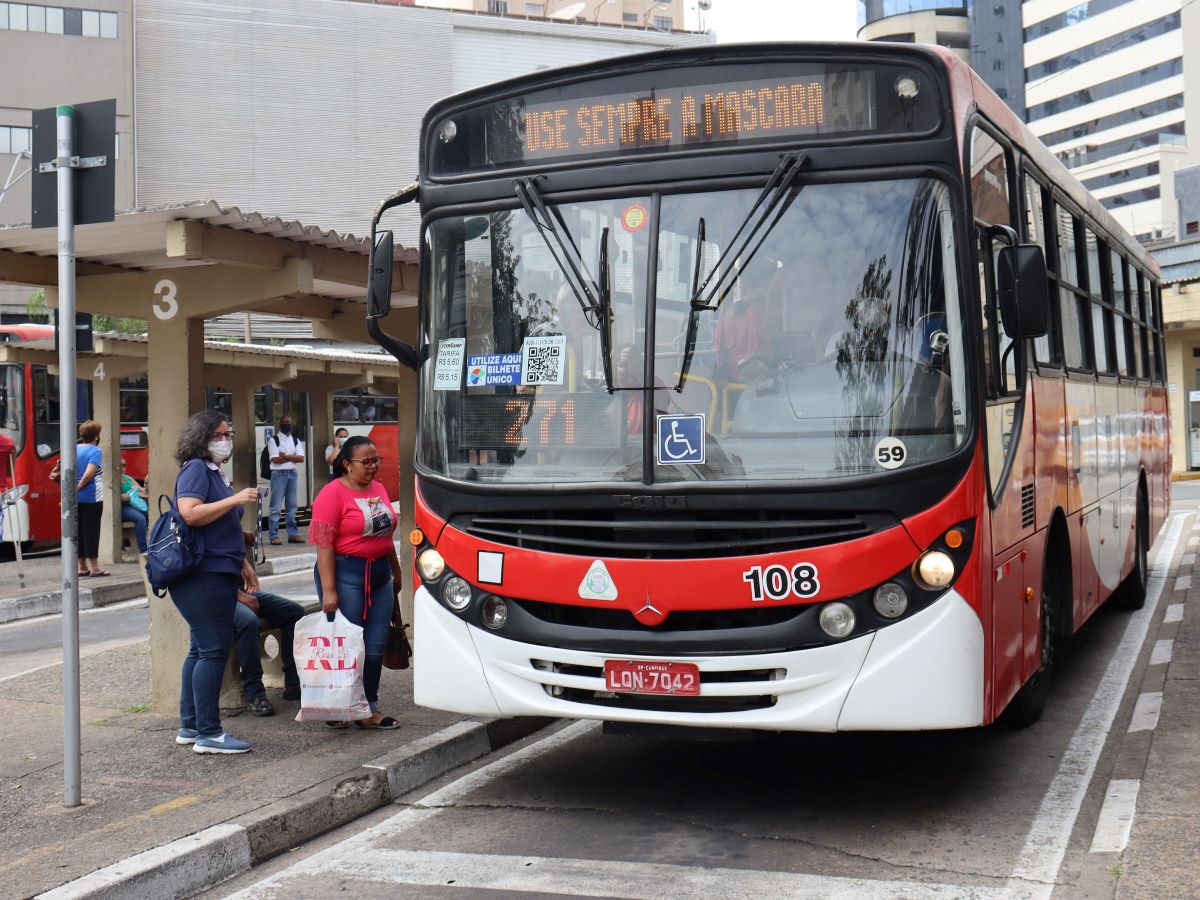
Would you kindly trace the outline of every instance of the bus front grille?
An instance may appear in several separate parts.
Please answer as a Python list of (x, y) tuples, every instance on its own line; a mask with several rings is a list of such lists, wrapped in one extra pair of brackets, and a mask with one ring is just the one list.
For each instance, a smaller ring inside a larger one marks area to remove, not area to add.
[(682, 513), (639, 516), (608, 511), (582, 510), (566, 516), (555, 512), (467, 516), (454, 524), (476, 538), (502, 544), (545, 552), (612, 558), (683, 559), (740, 556), (789, 551), (839, 543), (861, 538), (897, 524), (895, 518), (885, 514), (824, 512), (810, 517), (793, 511), (760, 510)]

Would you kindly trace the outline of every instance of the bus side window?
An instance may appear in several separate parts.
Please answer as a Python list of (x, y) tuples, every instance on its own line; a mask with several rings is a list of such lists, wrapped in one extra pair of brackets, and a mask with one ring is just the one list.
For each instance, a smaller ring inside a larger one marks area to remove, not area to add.
[(1079, 242), (1078, 238), (1079, 222), (1068, 210), (1057, 207), (1059, 293), (1062, 329), (1062, 343), (1064, 363), (1069, 369), (1084, 370), (1089, 369), (1090, 357), (1086, 341), (1088, 320), (1088, 300), (1080, 287)]
[(1090, 305), (1093, 354), (1096, 373), (1105, 374), (1115, 371), (1109, 350), (1110, 343), (1109, 333), (1112, 329), (1111, 318), (1107, 313), (1102, 301), (1103, 281), (1100, 262), (1101, 248), (1097, 237), (1091, 228), (1085, 228), (1085, 235), (1088, 287), (1092, 301)]
[[(1055, 259), (1048, 246), (1048, 236), (1051, 232), (1046, 219), (1047, 204), (1046, 189), (1036, 180), (1026, 173), (1024, 181), (1025, 221), (1025, 241), (1040, 246), (1046, 259), (1047, 269), (1051, 271), (1055, 270)], [(1050, 316), (1048, 321), (1049, 329), (1046, 335), (1034, 339), (1034, 353), (1037, 362), (1052, 365), (1057, 363), (1056, 343), (1054, 339), (1055, 321), (1056, 317)], [(1048, 296), (1054, 296), (1053, 281), (1051, 281)]]
[(989, 396), (997, 397), (1018, 393), (1020, 384), (1019, 372), (1021, 348), (1005, 332), (996, 307), (995, 284), (999, 246), (987, 235), (987, 227), (994, 225), (1014, 226), (1010, 200), (1008, 155), (1003, 145), (981, 128), (977, 127), (972, 134), (971, 155), (971, 185), (974, 216), (977, 225), (985, 364), (988, 371)]

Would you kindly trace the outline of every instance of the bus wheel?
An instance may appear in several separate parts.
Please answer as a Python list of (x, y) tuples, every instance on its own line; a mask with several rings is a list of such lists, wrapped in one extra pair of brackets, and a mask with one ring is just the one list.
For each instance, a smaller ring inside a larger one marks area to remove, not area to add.
[(1041, 598), (1041, 662), (1038, 670), (1019, 690), (1003, 713), (1002, 721), (1010, 727), (1023, 728), (1033, 725), (1041, 718), (1049, 695), (1052, 677), (1054, 644), (1053, 623), (1053, 598), (1047, 587), (1048, 583), (1044, 576)]
[(1135, 529), (1135, 554), (1134, 567), (1115, 592), (1112, 599), (1115, 606), (1122, 609), (1133, 610), (1141, 609), (1145, 604), (1147, 593), (1149, 536), (1148, 511), (1144, 493), (1139, 491), (1137, 506), (1137, 515)]

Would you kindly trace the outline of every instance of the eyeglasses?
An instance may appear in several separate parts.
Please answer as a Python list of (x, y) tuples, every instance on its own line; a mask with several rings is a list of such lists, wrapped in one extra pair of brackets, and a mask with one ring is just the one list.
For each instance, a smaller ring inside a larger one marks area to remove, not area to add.
[(219, 441), (232, 441), (235, 434), (235, 430), (231, 430), (224, 432), (215, 432), (212, 436), (212, 440)]
[(370, 457), (350, 460), (350, 462), (355, 462), (367, 467), (374, 467), (380, 465), (384, 459), (380, 456), (373, 457)]

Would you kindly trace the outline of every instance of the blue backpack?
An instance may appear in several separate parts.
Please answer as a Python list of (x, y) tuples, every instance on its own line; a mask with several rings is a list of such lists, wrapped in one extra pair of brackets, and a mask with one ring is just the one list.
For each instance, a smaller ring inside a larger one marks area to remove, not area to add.
[[(159, 495), (159, 516), (151, 529), (148, 540), (146, 570), (149, 584), (157, 597), (165, 597), (168, 586), (197, 569), (203, 556), (203, 542), (201, 534), (186, 524), (173, 499), (166, 495)], [(166, 510), (162, 509), (164, 501), (170, 507)]]

